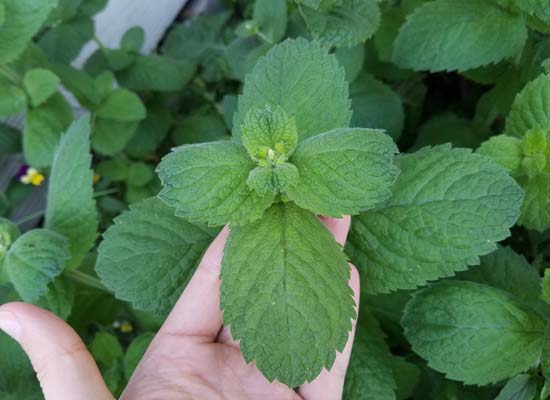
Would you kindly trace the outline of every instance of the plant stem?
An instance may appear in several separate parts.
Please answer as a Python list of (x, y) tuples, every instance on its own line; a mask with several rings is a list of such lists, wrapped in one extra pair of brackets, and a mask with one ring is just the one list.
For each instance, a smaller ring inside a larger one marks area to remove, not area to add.
[(21, 225), (27, 222), (32, 221), (40, 217), (44, 216), (45, 212), (45, 210), (41, 210), (30, 214), (15, 222), (16, 225)]
[(274, 42), (263, 33), (259, 30), (256, 33), (257, 36), (261, 39), (268, 44), (272, 45), (273, 43)]
[(65, 270), (63, 274), (68, 277), (78, 282), (90, 287), (107, 293), (111, 293), (101, 282), (100, 280), (81, 271), (77, 270)]
[(9, 66), (4, 64), (4, 65), (0, 64), (0, 74), (4, 76), (13, 83), (19, 86), (22, 82), (22, 80), (16, 71), (15, 71), (10, 67)]
[(107, 189), (102, 191), (95, 192), (93, 197), (96, 198), (111, 194), (118, 193), (120, 189), (114, 188), (111, 189)]

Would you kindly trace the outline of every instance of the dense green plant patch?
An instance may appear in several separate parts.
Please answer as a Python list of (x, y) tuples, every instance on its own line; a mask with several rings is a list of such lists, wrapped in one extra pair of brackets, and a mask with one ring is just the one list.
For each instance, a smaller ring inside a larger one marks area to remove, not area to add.
[[(225, 10), (214, 15), (201, 15), (173, 26), (155, 54), (143, 54), (144, 31), (137, 26), (127, 31), (118, 48), (106, 48), (94, 35), (93, 17), (108, 0), (0, 0), (0, 118), (25, 114), (23, 131), (0, 123), (0, 158), (22, 154), (26, 166), (0, 196), (0, 304), (19, 299), (47, 308), (69, 322), (88, 344), (112, 393), (119, 395), (159, 326), (184, 289), (208, 245), (226, 223), (231, 229), (222, 260), (221, 310), (246, 362), (254, 362), (265, 377), (293, 387), (309, 382), (331, 366), (348, 339), (352, 318), (359, 320), (344, 392), (345, 399), (550, 399), (550, 341), (546, 334), (550, 311), (550, 177), (550, 3), (544, 0), (254, 0), (224, 1)], [(42, 396), (25, 355), (6, 335), (0, 333), (0, 399), (38, 399)], [(338, 244), (317, 217), (352, 215), (352, 226), (345, 249)], [(47, 185), (46, 209), (14, 221), (9, 216), (42, 185)], [(348, 260), (358, 267), (361, 279), (361, 303), (356, 316), (349, 280)], [(81, 70), (70, 66), (84, 44), (93, 39), (100, 45)], [(76, 116), (69, 99), (74, 99), (86, 112)]]

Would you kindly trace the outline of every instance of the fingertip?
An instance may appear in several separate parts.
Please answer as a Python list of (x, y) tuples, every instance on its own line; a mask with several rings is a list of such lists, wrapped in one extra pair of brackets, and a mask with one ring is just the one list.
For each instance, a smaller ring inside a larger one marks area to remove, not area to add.
[(346, 242), (348, 233), (351, 225), (351, 217), (348, 215), (344, 215), (343, 217), (339, 218), (325, 217), (321, 217), (321, 221), (324, 223), (327, 228), (333, 235), (338, 243), (343, 246)]

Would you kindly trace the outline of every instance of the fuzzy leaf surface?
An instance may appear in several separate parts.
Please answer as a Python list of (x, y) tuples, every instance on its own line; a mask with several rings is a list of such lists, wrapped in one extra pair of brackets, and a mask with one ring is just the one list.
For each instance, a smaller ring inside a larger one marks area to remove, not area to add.
[(388, 199), (391, 194), (391, 188), (400, 172), (393, 164), (394, 157), (398, 150), (391, 138), (380, 131), (358, 128), (345, 128), (335, 130), (309, 138), (300, 143), (290, 160), (297, 168), (299, 173), (297, 184), (287, 190), (288, 197), (298, 205), (320, 215), (339, 217), (345, 214), (358, 214)]
[(70, 269), (78, 267), (94, 243), (97, 237), (98, 220), (93, 191), (93, 173), (91, 169), (92, 158), (90, 148), (90, 123), (87, 117), (82, 117), (71, 125), (62, 138), (54, 156), (48, 191), (48, 201), (45, 219), (46, 227), (63, 235), (69, 239), (71, 254), (71, 258), (67, 265)]
[(486, 385), (511, 377), (533, 366), (540, 356), (545, 327), (545, 322), (542, 317), (530, 308), (517, 301), (511, 294), (496, 288), (472, 282), (454, 281), (445, 281), (427, 288), (416, 293), (407, 305), (402, 321), (406, 336), (413, 346), (413, 350), (426, 359), (431, 367), (446, 374), (448, 378), (462, 381), (468, 384)]
[(18, 238), (11, 247), (7, 254), (5, 261), (5, 266), (9, 279), (23, 300), (29, 302), (37, 301), (42, 295), (46, 294), (48, 285), (52, 280), (62, 272), (66, 261), (70, 258), (69, 245), (68, 240), (60, 234), (47, 229), (36, 229), (27, 232)]
[(51, 71), (44, 69), (36, 68), (38, 69), (33, 69), (27, 72), (24, 77), (24, 86), (31, 99), (31, 103), (35, 107), (43, 103), (55, 93), (60, 83), (60, 79)]
[(313, 379), (321, 372), (322, 367), (330, 369), (335, 359), (336, 352), (344, 348), (355, 312), (351, 289), (348, 285), (350, 270), (343, 252), (330, 233), (314, 215), (290, 203), (278, 203), (269, 209), (261, 220), (241, 227), (233, 227), (225, 249), (222, 265), (221, 307), (224, 313), (224, 324), (230, 326), (232, 337), (240, 342), (242, 354), (247, 362), (255, 361), (257, 368), (271, 381), (276, 379), (292, 388)]
[(245, 81), (243, 93), (239, 98), (237, 111), (233, 119), (234, 135), (239, 139), (241, 135), (240, 127), (249, 110), (269, 106), (274, 110), (278, 105), (291, 117), (295, 119), (300, 141), (316, 134), (334, 129), (349, 126), (351, 115), (348, 88), (343, 68), (339, 66), (337, 60), (317, 43), (301, 39), (289, 39), (276, 46), (257, 62), (252, 72)]
[(103, 284), (114, 292), (117, 298), (131, 302), (135, 308), (148, 311), (165, 316), (179, 297), (193, 273), (204, 252), (216, 234), (218, 230), (202, 228), (174, 215), (174, 210), (155, 198), (151, 198), (132, 205), (129, 211), (116, 218), (114, 224), (104, 233), (104, 239), (99, 246), (96, 270)]
[(360, 270), (362, 279), (362, 290), (372, 293), (384, 293), (399, 289), (411, 289), (436, 279), (453, 275), (457, 271), (479, 263), (479, 257), (494, 251), (496, 243), (510, 235), (509, 228), (518, 220), (523, 191), (504, 169), (489, 158), (472, 153), (467, 149), (453, 149), (446, 144), (431, 148), (423, 148), (415, 153), (398, 157), (395, 164), (402, 172), (393, 187), (393, 194), (386, 203), (353, 219), (352, 227), (347, 245), (347, 252)]
[(510, 12), (489, 1), (481, 0), (438, 0), (426, 3), (418, 8), (408, 17), (406, 22), (401, 28), (394, 44), (393, 61), (402, 67), (417, 70), (428, 70), (432, 72), (451, 70), (465, 71), (515, 56), (521, 51), (527, 38), (527, 29), (521, 15)]
[(229, 222), (240, 224), (249, 222), (261, 217), (265, 209), (270, 206), (274, 198), (274, 194), (261, 196), (247, 186), (247, 179), (250, 171), (254, 168), (255, 164), (242, 146), (236, 143), (224, 141), (180, 146), (163, 158), (157, 169), (163, 188), (159, 195), (160, 199), (169, 205), (176, 208), (176, 214), (194, 222), (201, 222), (213, 225), (222, 225)]

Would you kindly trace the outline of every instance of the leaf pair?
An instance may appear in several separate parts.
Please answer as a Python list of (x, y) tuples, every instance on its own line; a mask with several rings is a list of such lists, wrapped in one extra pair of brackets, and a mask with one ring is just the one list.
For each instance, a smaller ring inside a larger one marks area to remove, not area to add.
[(520, 223), (528, 228), (537, 230), (541, 232), (550, 227), (550, 112), (546, 106), (547, 99), (550, 94), (550, 75), (542, 75), (528, 84), (516, 97), (510, 113), (506, 121), (506, 130), (504, 134), (492, 137), (480, 147), (479, 152), (487, 155), (506, 168), (514, 176), (525, 191), (525, 199), (522, 205)]

